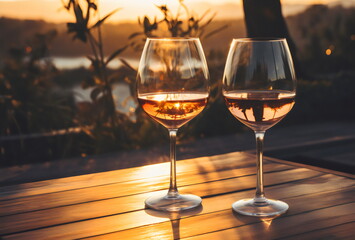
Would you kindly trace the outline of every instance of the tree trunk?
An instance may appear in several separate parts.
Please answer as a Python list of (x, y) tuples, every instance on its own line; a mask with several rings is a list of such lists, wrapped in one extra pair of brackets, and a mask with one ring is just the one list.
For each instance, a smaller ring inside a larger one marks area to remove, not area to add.
[(286, 38), (293, 58), (296, 72), (298, 76), (303, 75), (300, 69), (298, 59), (297, 61), (296, 47), (293, 41), (290, 36), (286, 23), (282, 14), (282, 12), (280, 0), (243, 0), (243, 4), (245, 17), (245, 21), (247, 30), (247, 37), (265, 37), (282, 38)]

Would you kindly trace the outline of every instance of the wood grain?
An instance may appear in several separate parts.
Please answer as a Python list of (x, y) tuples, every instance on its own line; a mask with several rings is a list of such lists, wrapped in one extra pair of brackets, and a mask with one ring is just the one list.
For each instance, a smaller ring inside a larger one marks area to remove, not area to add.
[[(145, 193), (129, 196), (125, 198), (121, 197), (107, 200), (84, 203), (77, 205), (73, 205), (62, 207), (47, 209), (41, 211), (37, 211), (1, 217), (0, 222), (4, 222), (0, 227), (0, 234), (29, 230), (29, 229), (43, 227), (88, 219), (126, 212), (140, 210), (144, 208), (144, 201), (151, 193)], [(243, 177), (202, 183), (188, 186), (181, 188), (181, 192), (192, 193), (202, 197), (223, 194), (227, 192), (233, 192), (247, 189), (251, 189), (255, 187), (255, 176), (247, 176)], [(295, 169), (284, 171), (264, 174), (268, 181), (265, 181), (265, 186), (303, 179), (309, 177), (319, 176), (319, 173), (306, 169)], [(101, 195), (101, 192), (95, 191), (87, 194)]]
[[(202, 234), (207, 232), (220, 231), (223, 229), (233, 228), (248, 224), (260, 222), (259, 218), (246, 217), (232, 213), (231, 205), (235, 200), (247, 197), (243, 194), (238, 194), (232, 198), (226, 195), (217, 197), (209, 201), (206, 199), (203, 211), (197, 216), (192, 216), (188, 218), (181, 217), (180, 224), (179, 234), (181, 238)], [(291, 189), (293, 193), (303, 194), (300, 196), (290, 196), (283, 198), (282, 196), (276, 197), (285, 201), (291, 206), (289, 211), (280, 218), (303, 213), (305, 213), (311, 210), (329, 207), (333, 206), (334, 202), (342, 204), (351, 202), (351, 198), (352, 192), (341, 190), (339, 192), (335, 186), (335, 191), (316, 193), (310, 193), (306, 195), (301, 193), (302, 191), (299, 185), (294, 185)], [(169, 239), (174, 234), (174, 229), (167, 232), (169, 221), (157, 224), (144, 226), (138, 228), (134, 228), (100, 236), (92, 237), (92, 239), (128, 239), (132, 240), (137, 239), (150, 239), (153, 235), (159, 239)], [(275, 192), (279, 193), (283, 189), (279, 186), (276, 188), (272, 188), (268, 189), (268, 192)], [(223, 233), (221, 238), (207, 237), (204, 239), (223, 239)], [(283, 191), (285, 196), (289, 195), (287, 189)], [(321, 189), (317, 188), (312, 190), (315, 192)], [(222, 205), (223, 207), (219, 208), (213, 207)], [(227, 202), (227, 204), (223, 206), (223, 202)], [(177, 221), (176, 219), (172, 218), (172, 221)], [(259, 231), (265, 228), (262, 226)], [(264, 224), (269, 224), (267, 222), (262, 222)], [(294, 190), (298, 188), (298, 192)], [(306, 204), (309, 200), (310, 204)], [(318, 201), (320, 199), (323, 201)]]
[[(247, 224), (239, 227), (235, 227), (228, 229), (195, 236), (187, 238), (186, 239), (192, 240), (213, 239), (217, 240), (234, 239), (276, 239), (282, 238), (299, 233), (310, 231), (316, 231), (325, 227), (340, 224), (347, 223), (354, 221), (354, 217), (350, 210), (355, 207), (355, 203), (348, 203), (350, 204), (339, 205), (327, 208), (318, 209), (313, 211), (303, 213), (274, 219), (270, 222), (259, 222), (251, 224)], [(302, 239), (301, 237), (296, 239)], [(341, 239), (340, 237), (335, 239)]]
[(272, 219), (264, 219), (242, 216), (234, 213), (231, 209), (231, 204), (236, 200), (253, 196), (255, 185), (255, 158), (252, 154), (234, 153), (187, 160), (178, 162), (178, 183), (180, 192), (197, 194), (203, 198), (203, 207), (194, 211), (170, 214), (144, 209), (144, 201), (148, 196), (167, 190), (168, 174), (168, 163), (157, 164), (143, 167), (113, 171), (109, 172), (7, 187), (0, 200), (0, 239), (76, 239), (80, 238), (101, 239), (205, 239), (272, 239), (279, 238), (302, 239), (312, 239), (318, 231), (323, 237), (332, 232), (337, 240), (338, 235), (345, 238), (349, 237), (348, 231), (355, 220), (354, 183), (352, 179), (306, 168), (307, 166), (292, 166), (274, 161), (265, 161), (265, 184), (267, 197), (285, 200), (290, 206), (289, 212), (279, 217)]
[(330, 240), (331, 239), (340, 239), (344, 240), (349, 239), (354, 239), (354, 237), (355, 221), (347, 223), (333, 226), (322, 228), (324, 229), (318, 229), (308, 232), (295, 234), (295, 235), (284, 238), (286, 240), (297, 240), (301, 239), (303, 240), (326, 239)]
[[(0, 187), (0, 200), (11, 199), (22, 197), (76, 189), (92, 187), (129, 181), (133, 181), (143, 179), (150, 179), (157, 177), (165, 176), (169, 174), (169, 163), (162, 163), (145, 166), (112, 171), (64, 178), (37, 182), (33, 183), (28, 183), (12, 186)], [(177, 175), (178, 179), (182, 176), (187, 175), (198, 174), (229, 169), (238, 168), (250, 167), (255, 165), (255, 157), (251, 154), (235, 152), (221, 155), (206, 157), (202, 157), (188, 160), (178, 161), (177, 166)]]
[[(6, 200), (0, 201), (0, 216), (4, 216), (9, 215), (47, 209), (69, 205), (84, 203), (108, 199), (126, 196), (167, 189), (169, 180), (169, 176), (168, 175), (161, 177), (153, 177), (149, 180), (143, 179), (128, 181), (85, 188), (56, 192)], [(186, 174), (179, 176), (178, 181), (179, 188), (190, 185), (199, 184), (208, 181), (214, 181), (237, 177), (249, 176), (255, 174), (255, 167), (246, 167), (241, 169), (237, 169), (214, 171), (198, 174)], [(265, 173), (295, 169), (286, 165), (282, 165), (270, 163), (265, 164)]]

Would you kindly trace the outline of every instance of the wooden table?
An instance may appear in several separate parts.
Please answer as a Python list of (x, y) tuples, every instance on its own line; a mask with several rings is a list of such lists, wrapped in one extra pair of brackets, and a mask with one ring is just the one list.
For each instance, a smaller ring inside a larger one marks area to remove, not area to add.
[(267, 197), (283, 200), (289, 204), (290, 208), (286, 214), (273, 219), (264, 219), (242, 216), (234, 213), (231, 209), (231, 204), (238, 199), (253, 196), (255, 185), (255, 162), (254, 155), (238, 152), (214, 156), (178, 161), (178, 183), (180, 192), (197, 194), (203, 198), (203, 206), (193, 211), (173, 214), (162, 213), (144, 209), (144, 200), (155, 192), (166, 191), (168, 183), (169, 164), (165, 163), (134, 168), (72, 177), (10, 186), (0, 188), (0, 239), (76, 239), (80, 238), (97, 239), (122, 239), (126, 240), (143, 239), (224, 239), (276, 239), (280, 238), (291, 239), (353, 239), (355, 224), (354, 182), (352, 176), (316, 169), (268, 158), (264, 166), (266, 193)]

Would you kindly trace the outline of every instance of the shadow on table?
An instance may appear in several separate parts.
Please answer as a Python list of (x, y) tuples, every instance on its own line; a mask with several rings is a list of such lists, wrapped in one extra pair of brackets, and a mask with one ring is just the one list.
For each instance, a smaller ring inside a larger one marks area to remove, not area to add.
[(200, 213), (203, 209), (202, 205), (192, 210), (188, 210), (180, 212), (166, 212), (158, 211), (150, 209), (145, 209), (145, 212), (149, 215), (156, 217), (162, 218), (166, 218), (170, 220), (173, 235), (173, 239), (180, 239), (180, 222), (181, 218), (196, 215)]
[(255, 219), (259, 219), (263, 224), (264, 225), (264, 229), (265, 231), (269, 231), (271, 227), (273, 220), (274, 220), (279, 217), (283, 215), (282, 214), (271, 217), (261, 217), (245, 216), (235, 212), (235, 211), (232, 210), (234, 217), (240, 221), (246, 224), (246, 225), (255, 222)]

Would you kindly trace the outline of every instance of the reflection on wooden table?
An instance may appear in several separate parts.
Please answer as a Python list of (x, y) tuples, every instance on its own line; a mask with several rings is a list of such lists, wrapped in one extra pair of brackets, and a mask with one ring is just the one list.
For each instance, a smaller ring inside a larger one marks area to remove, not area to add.
[(255, 182), (255, 160), (252, 154), (238, 152), (181, 161), (177, 163), (179, 191), (183, 193), (192, 193), (203, 197), (202, 207), (191, 211), (171, 214), (158, 212), (144, 208), (144, 200), (155, 192), (167, 191), (169, 178), (169, 163), (165, 163), (133, 168), (11, 186), (0, 188), (0, 239), (76, 239), (80, 238), (99, 239), (255, 239), (273, 239), (277, 238), (298, 239), (312, 239), (326, 237), (333, 239), (351, 239), (355, 223), (354, 183), (353, 176), (309, 167), (289, 163), (275, 159), (266, 158), (264, 169), (267, 196), (286, 201), (290, 206), (289, 212), (274, 219), (263, 219), (236, 215), (231, 208), (231, 204), (238, 199), (254, 196)]

